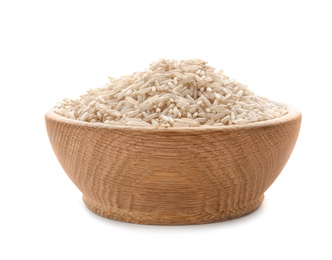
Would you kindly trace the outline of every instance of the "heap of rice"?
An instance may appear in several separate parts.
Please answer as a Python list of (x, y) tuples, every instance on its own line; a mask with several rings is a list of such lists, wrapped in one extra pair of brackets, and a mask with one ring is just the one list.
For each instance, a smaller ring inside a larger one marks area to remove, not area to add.
[(217, 72), (204, 61), (198, 59), (186, 60), (169, 60), (163, 59), (151, 64), (147, 70), (118, 78), (110, 78), (110, 82), (105, 87), (93, 89), (75, 100), (65, 99), (54, 108), (56, 113), (68, 118), (94, 123), (99, 122), (111, 125), (115, 125), (165, 128), (170, 127), (189, 127), (235, 125), (241, 125), (278, 118), (288, 113), (286, 108), (274, 104), (267, 99), (256, 95), (245, 86), (224, 75), (222, 71)]

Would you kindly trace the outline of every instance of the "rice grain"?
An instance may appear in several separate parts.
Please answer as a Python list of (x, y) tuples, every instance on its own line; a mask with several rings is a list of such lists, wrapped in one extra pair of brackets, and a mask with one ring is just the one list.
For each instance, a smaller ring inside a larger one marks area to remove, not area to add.
[(244, 85), (224, 75), (223, 71), (215, 72), (214, 68), (207, 65), (207, 62), (198, 59), (184, 60), (170, 60), (162, 59), (151, 64), (147, 70), (118, 78), (109, 78), (110, 82), (102, 88), (93, 89), (76, 99), (65, 99), (57, 104), (54, 109), (55, 113), (71, 119), (95, 123), (102, 123), (113, 125), (162, 128), (177, 127), (206, 127), (230, 125), (243, 125), (277, 118), (287, 114), (287, 108), (275, 104), (265, 98), (256, 95)]

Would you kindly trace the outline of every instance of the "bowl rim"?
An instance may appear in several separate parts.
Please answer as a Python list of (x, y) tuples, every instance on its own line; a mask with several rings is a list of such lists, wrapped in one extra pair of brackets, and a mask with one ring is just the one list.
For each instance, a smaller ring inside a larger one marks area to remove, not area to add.
[(162, 128), (146, 127), (136, 126), (110, 125), (99, 122), (92, 123), (68, 118), (60, 115), (54, 112), (54, 108), (49, 109), (45, 114), (45, 119), (51, 119), (55, 121), (71, 125), (86, 127), (98, 128), (115, 130), (128, 131), (153, 132), (171, 133), (178, 132), (206, 132), (225, 131), (241, 129), (249, 129), (276, 125), (292, 121), (302, 117), (302, 113), (296, 108), (291, 105), (273, 101), (271, 101), (275, 104), (281, 106), (285, 106), (288, 111), (287, 114), (280, 117), (264, 121), (256, 122), (243, 125), (232, 125), (204, 127), (205, 126), (193, 127), (180, 127)]

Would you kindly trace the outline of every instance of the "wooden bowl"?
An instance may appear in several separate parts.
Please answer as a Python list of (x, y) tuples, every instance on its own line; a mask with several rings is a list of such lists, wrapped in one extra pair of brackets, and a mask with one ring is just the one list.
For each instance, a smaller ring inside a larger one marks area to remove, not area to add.
[(46, 113), (46, 125), (50, 141), (58, 160), (69, 177), (83, 194), (83, 201), (90, 210), (104, 217), (117, 220), (134, 223), (168, 225), (209, 223), (232, 219), (251, 213), (260, 206), (264, 198), (264, 193), (278, 176), (290, 156), (297, 139), (301, 122), (301, 112), (288, 105), (289, 113), (281, 118), (242, 126), (226, 126), (207, 128), (192, 127), (188, 128), (157, 129), (138, 127), (111, 126), (99, 123), (90, 123), (69, 119), (56, 114), (53, 110)]

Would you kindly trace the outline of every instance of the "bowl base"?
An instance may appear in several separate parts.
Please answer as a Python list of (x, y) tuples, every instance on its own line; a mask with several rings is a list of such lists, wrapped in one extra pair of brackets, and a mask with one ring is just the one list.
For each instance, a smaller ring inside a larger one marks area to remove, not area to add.
[(165, 215), (165, 213), (151, 212), (138, 212), (125, 210), (117, 208), (106, 208), (91, 201), (84, 196), (83, 195), (83, 200), (88, 209), (96, 214), (106, 218), (123, 222), (135, 223), (136, 224), (159, 225), (181, 225), (204, 224), (224, 221), (233, 219), (241, 217), (249, 214), (253, 212), (260, 207), (264, 199), (264, 194), (256, 200), (249, 203), (243, 207), (229, 210), (221, 212), (202, 212), (200, 213), (187, 215), (179, 213), (180, 214)]

